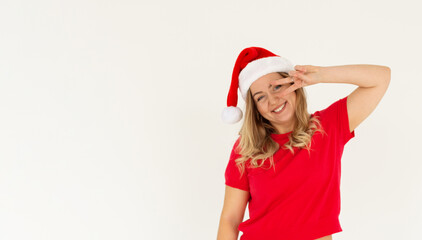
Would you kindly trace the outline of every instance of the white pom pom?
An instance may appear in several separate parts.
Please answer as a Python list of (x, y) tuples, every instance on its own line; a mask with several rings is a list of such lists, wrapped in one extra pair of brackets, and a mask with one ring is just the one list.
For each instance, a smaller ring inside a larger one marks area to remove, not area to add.
[(229, 123), (232, 124), (237, 122), (241, 120), (243, 115), (243, 114), (240, 108), (231, 106), (224, 108), (224, 109), (222, 113), (222, 119), (225, 123)]

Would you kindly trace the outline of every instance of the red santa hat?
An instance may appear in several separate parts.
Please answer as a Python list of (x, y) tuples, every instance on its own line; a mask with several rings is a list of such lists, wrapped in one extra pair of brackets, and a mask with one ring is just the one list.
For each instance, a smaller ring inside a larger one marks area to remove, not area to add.
[(239, 90), (243, 99), (246, 100), (246, 94), (252, 83), (261, 77), (269, 73), (276, 72), (288, 72), (295, 69), (293, 65), (288, 59), (277, 55), (263, 48), (257, 47), (250, 47), (242, 50), (237, 59), (233, 70), (231, 83), (227, 100), (227, 106), (222, 113), (222, 120), (226, 123), (235, 123), (241, 120), (243, 114), (241, 110), (237, 105), (238, 98), (237, 91)]

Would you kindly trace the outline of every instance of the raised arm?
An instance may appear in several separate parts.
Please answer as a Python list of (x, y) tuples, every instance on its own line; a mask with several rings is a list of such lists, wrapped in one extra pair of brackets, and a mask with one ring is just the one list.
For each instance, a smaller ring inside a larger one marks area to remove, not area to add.
[(359, 65), (353, 65), (331, 66), (326, 67), (310, 65), (295, 65), (295, 70), (289, 72), (290, 77), (274, 80), (269, 84), (291, 84), (288, 88), (284, 90), (282, 94), (286, 95), (294, 91), (299, 88), (319, 83), (348, 83), (360, 86), (347, 97), (347, 104), (350, 130), (351, 132), (365, 119), (372, 113), (384, 95), (389, 85), (391, 77), (391, 71), (389, 67), (376, 65), (361, 64)]
[(347, 83), (354, 84), (358, 86), (353, 92), (348, 95), (347, 101), (347, 105), (349, 121), (349, 126), (351, 132), (372, 113), (383, 97), (389, 85), (391, 77), (391, 71), (389, 67), (385, 66), (361, 64), (362, 65), (350, 65), (336, 66), (320, 67), (321, 78), (320, 82), (325, 83)]

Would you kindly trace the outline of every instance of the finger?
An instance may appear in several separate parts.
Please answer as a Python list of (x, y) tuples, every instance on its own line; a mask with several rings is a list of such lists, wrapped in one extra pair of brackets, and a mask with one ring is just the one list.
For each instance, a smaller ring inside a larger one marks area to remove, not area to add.
[(293, 77), (293, 75), (294, 75), (296, 71), (290, 71), (288, 72), (289, 76)]
[(285, 90), (281, 93), (282, 97), (286, 97), (285, 96), (299, 88), (296, 84), (294, 84), (292, 85)]
[(299, 71), (306, 72), (306, 67), (302, 65), (296, 65), (295, 68), (295, 70)]
[(305, 73), (298, 73), (294, 76), (298, 79), (303, 80), (306, 82), (312, 82), (312, 80), (309, 76), (304, 74)]
[(270, 81), (270, 84), (273, 85), (277, 85), (281, 84), (281, 85), (290, 83), (294, 82), (293, 78), (289, 77), (285, 77), (287, 78), (283, 78)]
[(294, 81), (296, 82), (284, 91), (281, 93), (284, 98), (287, 94), (288, 94), (295, 91), (297, 89), (303, 87), (303, 81), (301, 80), (296, 80), (298, 81)]
[(293, 71), (290, 71), (288, 72), (289, 76), (293, 77), (297, 77), (299, 73), (300, 74), (304, 74), (305, 72), (299, 70), (297, 71), (291, 70)]

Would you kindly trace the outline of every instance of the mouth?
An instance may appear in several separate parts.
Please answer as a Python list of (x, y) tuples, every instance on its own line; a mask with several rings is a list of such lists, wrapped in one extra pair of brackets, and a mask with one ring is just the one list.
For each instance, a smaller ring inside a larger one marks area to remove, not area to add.
[(277, 113), (281, 112), (285, 107), (285, 106), (287, 102), (284, 103), (276, 108), (277, 109), (275, 109), (271, 112)]

